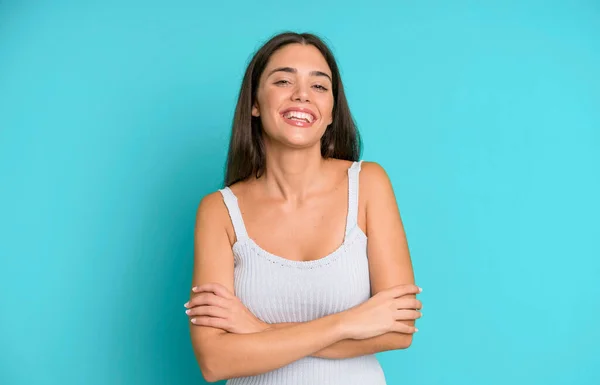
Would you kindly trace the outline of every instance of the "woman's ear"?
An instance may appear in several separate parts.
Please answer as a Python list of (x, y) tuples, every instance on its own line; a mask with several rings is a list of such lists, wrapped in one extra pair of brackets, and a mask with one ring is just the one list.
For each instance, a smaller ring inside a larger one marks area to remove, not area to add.
[(252, 116), (257, 117), (261, 116), (260, 115), (260, 113), (258, 107), (256, 103), (254, 103), (252, 107)]

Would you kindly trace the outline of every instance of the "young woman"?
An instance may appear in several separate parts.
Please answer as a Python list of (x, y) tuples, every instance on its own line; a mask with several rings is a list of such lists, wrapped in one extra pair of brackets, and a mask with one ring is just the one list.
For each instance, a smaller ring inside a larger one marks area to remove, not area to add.
[(416, 286), (404, 230), (391, 184), (384, 170), (376, 163), (359, 161), (360, 147), (359, 135), (349, 109), (335, 59), (326, 45), (316, 36), (309, 34), (283, 33), (272, 38), (255, 54), (245, 73), (234, 117), (224, 188), (203, 198), (197, 212), (192, 298), (185, 304), (190, 321), (192, 344), (204, 378), (210, 382), (229, 378), (228, 384), (267, 385), (315, 384), (376, 385), (385, 384), (385, 377), (374, 353), (410, 347), (414, 331), (414, 320), (420, 317), (421, 302), (415, 298), (421, 290)]

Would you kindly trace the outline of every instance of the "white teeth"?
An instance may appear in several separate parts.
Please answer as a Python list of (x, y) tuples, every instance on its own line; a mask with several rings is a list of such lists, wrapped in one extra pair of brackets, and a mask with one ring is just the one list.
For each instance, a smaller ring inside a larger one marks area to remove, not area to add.
[(310, 124), (314, 120), (313, 116), (311, 114), (297, 111), (289, 111), (282, 115), (286, 118), (291, 119), (304, 119), (308, 121)]

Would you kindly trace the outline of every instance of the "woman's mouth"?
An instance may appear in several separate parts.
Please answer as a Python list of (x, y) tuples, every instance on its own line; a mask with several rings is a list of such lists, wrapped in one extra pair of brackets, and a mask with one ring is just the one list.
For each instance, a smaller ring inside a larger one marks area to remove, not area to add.
[(289, 124), (298, 127), (310, 127), (316, 120), (315, 115), (308, 111), (302, 111), (294, 109), (288, 109), (281, 113), (281, 115), (284, 121)]

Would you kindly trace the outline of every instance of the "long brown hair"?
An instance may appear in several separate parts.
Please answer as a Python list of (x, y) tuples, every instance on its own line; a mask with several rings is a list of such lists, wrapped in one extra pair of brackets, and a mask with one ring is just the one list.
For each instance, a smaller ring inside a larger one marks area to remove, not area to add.
[(260, 78), (272, 54), (286, 45), (296, 43), (315, 46), (323, 55), (332, 73), (332, 89), (334, 100), (332, 115), (333, 119), (321, 139), (321, 157), (356, 161), (360, 158), (361, 149), (360, 136), (348, 105), (337, 64), (332, 52), (320, 38), (313, 34), (305, 33), (284, 32), (273, 37), (264, 44), (253, 56), (245, 72), (235, 111), (233, 122), (226, 167), (225, 186), (229, 186), (239, 181), (243, 181), (253, 175), (257, 178), (265, 172), (266, 158), (265, 149), (262, 134), (262, 126), (259, 117), (253, 117), (251, 113), (253, 105), (255, 101)]

